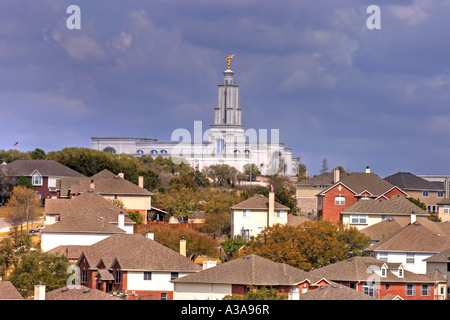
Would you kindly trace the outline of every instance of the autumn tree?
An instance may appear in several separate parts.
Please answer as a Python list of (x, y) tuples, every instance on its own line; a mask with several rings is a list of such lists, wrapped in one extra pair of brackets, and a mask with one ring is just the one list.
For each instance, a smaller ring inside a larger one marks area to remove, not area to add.
[(15, 231), (15, 235), (17, 236), (17, 229), (20, 225), (21, 229), (22, 229), (23, 222), (27, 224), (27, 231), (29, 227), (29, 223), (36, 220), (38, 213), (38, 209), (40, 206), (40, 201), (37, 199), (35, 191), (22, 186), (17, 186), (13, 188), (12, 194), (7, 206), (7, 212), (6, 221), (13, 226)]
[(214, 184), (220, 186), (225, 186), (234, 185), (237, 179), (239, 172), (236, 168), (226, 164), (220, 164), (218, 165), (212, 165), (208, 167), (203, 168), (202, 173), (207, 177), (213, 180)]
[(308, 221), (297, 226), (285, 225), (276, 225), (264, 229), (248, 247), (248, 253), (252, 253), (276, 262), (285, 263), (303, 270), (307, 271), (346, 259), (355, 255), (362, 255), (364, 250), (370, 243), (370, 238), (359, 231), (354, 227), (348, 227), (341, 225), (335, 225), (328, 221), (321, 220), (319, 221)]

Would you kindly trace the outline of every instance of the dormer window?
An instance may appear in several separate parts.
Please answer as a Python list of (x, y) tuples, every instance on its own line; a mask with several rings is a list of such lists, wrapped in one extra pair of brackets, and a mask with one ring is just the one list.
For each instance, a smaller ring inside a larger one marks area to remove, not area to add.
[(42, 177), (40, 173), (39, 172), (35, 172), (34, 174), (33, 172), (32, 178), (32, 182), (33, 186), (42, 186)]
[(398, 272), (398, 277), (404, 278), (402, 277), (404, 277), (403, 272), (403, 268), (401, 267), (399, 267)]
[(381, 269), (381, 277), (386, 277), (387, 275), (387, 270), (386, 266), (383, 266)]

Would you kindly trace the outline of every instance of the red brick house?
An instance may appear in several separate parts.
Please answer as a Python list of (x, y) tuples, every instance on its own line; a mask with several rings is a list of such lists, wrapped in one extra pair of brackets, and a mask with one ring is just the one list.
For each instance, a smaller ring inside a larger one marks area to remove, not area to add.
[(371, 172), (368, 167), (364, 173), (353, 173), (341, 179), (337, 178), (335, 184), (317, 195), (318, 201), (318, 217), (330, 221), (337, 224), (341, 219), (341, 212), (362, 199), (389, 199), (398, 195), (405, 197), (409, 195), (398, 187), (393, 185)]
[(56, 198), (59, 193), (62, 178), (81, 178), (85, 176), (58, 162), (51, 160), (17, 160), (8, 164), (0, 166), (7, 176), (11, 176), (16, 180), (21, 176), (26, 177), (34, 187), (40, 199), (52, 198)]
[(444, 300), (446, 296), (442, 292), (441, 288), (446, 288), (447, 281), (445, 276), (438, 271), (434, 270), (426, 274), (417, 274), (406, 270), (402, 263), (390, 263), (370, 257), (364, 257), (358, 256), (323, 267), (310, 272), (313, 276), (325, 278), (337, 283), (351, 288), (369, 295), (377, 299), (382, 299), (388, 296), (398, 296), (405, 300)]
[(127, 299), (136, 299), (169, 300), (173, 299), (173, 285), (170, 280), (200, 271), (201, 267), (179, 253), (172, 250), (141, 234), (117, 234), (84, 248), (76, 264), (80, 269), (81, 285), (106, 292), (115, 291), (125, 295)]

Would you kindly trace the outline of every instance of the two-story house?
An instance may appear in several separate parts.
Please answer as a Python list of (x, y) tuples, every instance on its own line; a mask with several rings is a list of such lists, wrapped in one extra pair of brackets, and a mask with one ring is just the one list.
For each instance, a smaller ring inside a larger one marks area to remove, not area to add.
[(429, 181), (413, 174), (408, 172), (398, 172), (383, 179), (407, 192), (410, 197), (419, 200), (427, 206), (427, 211), (432, 214), (437, 215), (439, 207), (439, 202), (445, 198), (445, 191), (444, 182), (436, 181)]
[(374, 199), (389, 199), (398, 195), (405, 197), (409, 197), (406, 192), (384, 180), (377, 175), (371, 172), (369, 168), (366, 168), (365, 172), (358, 172), (352, 173), (338, 181), (333, 185), (317, 195), (318, 201), (318, 214), (319, 218), (330, 221), (337, 224), (341, 219), (341, 212), (352, 205), (361, 200)]
[(256, 236), (266, 227), (272, 226), (275, 224), (282, 224), (284, 225), (288, 223), (288, 215), (289, 207), (283, 205), (275, 201), (275, 197), (274, 192), (269, 192), (269, 198), (262, 195), (258, 194), (231, 207), (231, 237), (240, 236), (249, 239)]
[[(171, 281), (200, 271), (202, 268), (183, 255), (151, 239), (151, 237), (138, 234), (117, 234), (84, 248), (77, 262), (81, 275), (81, 285), (91, 288), (95, 288), (105, 292), (117, 291), (126, 295), (128, 299), (173, 300), (174, 285)], [(183, 245), (180, 240), (180, 250)]]
[(26, 177), (34, 187), (37, 193), (37, 196), (41, 199), (56, 198), (59, 192), (60, 188), (61, 179), (69, 177), (72, 178), (85, 178), (85, 176), (56, 161), (50, 160), (17, 160), (7, 164), (1, 165), (0, 167), (4, 172), (5, 175), (10, 176), (17, 180), (21, 176)]

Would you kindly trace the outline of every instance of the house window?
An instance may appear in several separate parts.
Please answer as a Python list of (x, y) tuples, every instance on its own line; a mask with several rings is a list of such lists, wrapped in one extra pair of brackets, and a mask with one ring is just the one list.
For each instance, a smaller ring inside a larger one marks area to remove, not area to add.
[(351, 215), (351, 223), (354, 224), (366, 224), (367, 222), (367, 216), (365, 215)]
[(246, 209), (244, 210), (243, 211), (243, 217), (250, 217), (250, 210)]
[(399, 277), (403, 277), (403, 270), (404, 269), (400, 268), (398, 270), (398, 275)]
[(437, 198), (443, 198), (444, 194), (444, 192), (442, 191), (438, 191), (437, 194)]
[(450, 205), (444, 205), (443, 212), (445, 214), (450, 214)]
[(42, 184), (42, 177), (39, 173), (35, 173), (34, 175), (33, 173), (32, 180), (32, 184), (35, 186), (41, 186)]
[(81, 275), (81, 281), (82, 283), (86, 283), (87, 281), (87, 270), (82, 270)]
[(343, 205), (341, 206), (345, 205), (345, 197), (341, 196), (336, 196), (335, 199), (335, 205)]
[(387, 220), (391, 217), (389, 215), (382, 215), (382, 220)]
[(414, 253), (407, 253), (406, 256), (406, 263), (413, 264), (415, 263), (415, 257)]
[(119, 270), (118, 269), (115, 273), (115, 282), (116, 284), (120, 284), (121, 282), (121, 274)]
[(179, 273), (177, 272), (171, 272), (171, 280), (173, 280), (178, 279), (179, 275)]
[(356, 289), (356, 283), (352, 282), (350, 283), (349, 284), (349, 288), (354, 289)]
[(390, 289), (390, 284), (388, 283), (385, 284), (385, 289), (388, 290)]
[(450, 272), (450, 263), (447, 263), (447, 272)]
[(381, 271), (381, 275), (382, 277), (386, 277), (387, 272), (386, 268), (382, 268)]
[(422, 197), (427, 198), (429, 197), (429, 192), (427, 191), (423, 191), (422, 193)]
[(430, 285), (428, 284), (422, 284), (421, 287), (421, 296), (429, 296), (430, 294)]
[(376, 297), (376, 288), (374, 283), (364, 283), (363, 286), (363, 293), (364, 293), (372, 297)]
[(378, 259), (384, 261), (384, 262), (388, 262), (388, 253), (386, 252), (380, 252), (378, 255)]
[(160, 299), (163, 300), (167, 300), (167, 293), (161, 293)]
[(276, 213), (277, 218), (283, 218), (284, 216), (284, 211), (282, 210), (277, 210)]
[(405, 287), (405, 295), (408, 296), (414, 296), (415, 294), (415, 285), (413, 284), (406, 284)]
[(144, 280), (152, 280), (152, 272), (144, 272)]

